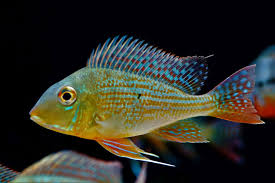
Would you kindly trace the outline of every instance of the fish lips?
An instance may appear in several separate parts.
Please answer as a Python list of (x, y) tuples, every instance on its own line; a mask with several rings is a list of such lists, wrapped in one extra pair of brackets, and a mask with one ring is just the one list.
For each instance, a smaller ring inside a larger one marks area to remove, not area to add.
[(40, 117), (33, 115), (31, 115), (30, 118), (31, 120), (37, 123), (43, 123), (43, 121)]
[(39, 125), (48, 129), (61, 132), (67, 132), (67, 129), (63, 127), (61, 127), (58, 125), (52, 125), (45, 123), (45, 121), (38, 116), (37, 115), (33, 115), (31, 111), (30, 114), (30, 119)]
[(65, 132), (67, 131), (66, 128), (59, 127), (58, 125), (50, 125), (45, 123), (40, 117), (33, 115), (31, 115), (30, 119), (35, 122), (39, 125), (48, 129), (56, 131)]

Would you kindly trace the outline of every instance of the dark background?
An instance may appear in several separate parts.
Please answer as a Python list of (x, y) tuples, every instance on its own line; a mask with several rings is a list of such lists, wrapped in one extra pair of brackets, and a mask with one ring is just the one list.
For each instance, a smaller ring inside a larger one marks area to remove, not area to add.
[[(8, 50), (8, 56), (0, 62), (7, 62), (13, 65), (8, 68), (3, 66), (2, 71), (8, 71), (3, 80), (9, 84), (2, 86), (5, 94), (1, 96), (5, 102), (6, 109), (2, 111), (1, 130), (0, 136), (1, 141), (0, 162), (7, 166), (20, 171), (48, 154), (66, 149), (75, 150), (94, 157), (107, 160), (119, 160), (124, 164), (123, 175), (126, 182), (133, 182), (135, 178), (129, 167), (129, 161), (112, 155), (95, 142), (61, 134), (42, 128), (30, 120), (28, 112), (47, 88), (85, 65), (90, 53), (99, 43), (103, 43), (107, 38), (125, 34), (139, 38), (179, 56), (204, 55), (216, 54), (210, 60), (210, 74), (205, 91), (212, 88), (235, 71), (249, 64), (268, 46), (275, 43), (274, 14), (270, 4), (228, 4), (224, 2), (220, 4), (183, 3), (163, 2), (149, 2), (131, 1), (123, 3), (114, 2), (80, 1), (37, 1), (17, 2), (16, 12), (8, 10), (7, 18), (16, 19), (16, 25), (8, 32), (14, 34), (10, 37), (2, 37), (7, 43), (4, 47), (13, 46), (16, 42), (16, 49)], [(203, 182), (268, 182), (275, 170), (275, 163), (274, 134), (275, 124), (266, 120), (266, 125), (243, 125), (243, 136), (245, 147), (242, 152), (246, 162), (242, 165), (236, 165), (205, 144), (196, 144), (200, 149), (202, 158), (195, 164), (186, 157), (182, 157), (182, 164), (175, 168), (166, 167), (149, 163), (148, 176), (148, 182), (190, 182), (194, 183)], [(1, 25), (4, 26), (10, 25), (9, 19)], [(12, 61), (16, 54), (16, 62)]]

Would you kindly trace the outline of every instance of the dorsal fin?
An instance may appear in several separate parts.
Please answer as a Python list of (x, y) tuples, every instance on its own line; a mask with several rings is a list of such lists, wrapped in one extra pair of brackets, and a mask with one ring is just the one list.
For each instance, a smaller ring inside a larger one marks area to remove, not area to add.
[(107, 162), (89, 157), (88, 156), (71, 151), (62, 151), (48, 156), (24, 170), (19, 176), (19, 178), (29, 176), (41, 176), (39, 175), (48, 176), (61, 177), (66, 178), (70, 178), (75, 180), (93, 182), (113, 182), (118, 183), (122, 181), (121, 172), (122, 165), (118, 162)]
[(206, 57), (201, 56), (183, 57), (179, 57), (152, 46), (149, 45), (131, 37), (127, 39), (126, 35), (120, 38), (117, 35), (113, 40), (109, 39), (104, 43), (102, 47), (99, 45), (96, 50), (92, 52), (90, 59), (88, 61), (87, 66), (93, 68), (105, 68), (123, 71), (151, 78), (158, 81), (163, 82), (179, 89), (189, 94), (194, 94), (198, 92), (204, 84), (204, 82), (207, 78), (207, 73), (208, 67), (205, 61)]

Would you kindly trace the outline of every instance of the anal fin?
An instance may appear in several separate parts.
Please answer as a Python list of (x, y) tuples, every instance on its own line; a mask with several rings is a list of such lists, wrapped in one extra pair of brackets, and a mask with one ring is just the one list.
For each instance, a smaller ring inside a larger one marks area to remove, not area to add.
[(171, 141), (179, 142), (183, 143), (184, 142), (197, 143), (208, 142), (206, 138), (203, 135), (202, 131), (199, 127), (199, 126), (196, 122), (196, 121), (191, 118), (188, 119), (180, 120), (174, 123), (163, 127), (153, 131), (152, 133), (165, 139)]
[(155, 163), (164, 165), (169, 166), (175, 166), (173, 165), (164, 163), (152, 160), (142, 155), (143, 154), (149, 155), (153, 156), (158, 157), (158, 156), (151, 153), (146, 152), (139, 148), (129, 139), (125, 138), (126, 139), (97, 139), (96, 141), (107, 150), (112, 153), (118, 156), (123, 157), (129, 158), (131, 159), (138, 160)]

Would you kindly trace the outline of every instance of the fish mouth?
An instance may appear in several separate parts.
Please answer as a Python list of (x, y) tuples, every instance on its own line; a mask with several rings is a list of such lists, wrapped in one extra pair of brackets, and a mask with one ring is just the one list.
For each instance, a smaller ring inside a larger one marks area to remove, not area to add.
[(47, 125), (44, 120), (42, 120), (39, 116), (35, 115), (37, 114), (35, 110), (36, 108), (35, 107), (29, 112), (30, 116), (30, 119), (36, 123), (44, 127), (49, 128), (50, 125)]
[(53, 125), (47, 124), (39, 117), (35, 115), (31, 115), (30, 119), (35, 122), (41, 126), (51, 130), (63, 132), (67, 131), (66, 128), (61, 127), (58, 125)]
[(30, 119), (35, 122), (41, 124), (39, 123), (43, 123), (43, 121), (40, 117), (33, 115), (31, 115)]
[(53, 128), (51, 126), (53, 125), (49, 125), (44, 122), (41, 118), (35, 115), (31, 115), (30, 119), (40, 125), (46, 128)]

